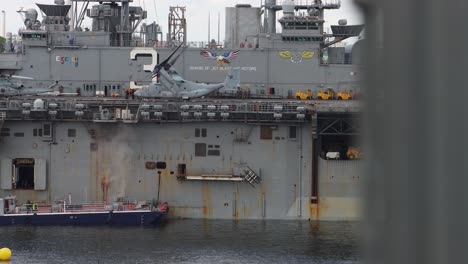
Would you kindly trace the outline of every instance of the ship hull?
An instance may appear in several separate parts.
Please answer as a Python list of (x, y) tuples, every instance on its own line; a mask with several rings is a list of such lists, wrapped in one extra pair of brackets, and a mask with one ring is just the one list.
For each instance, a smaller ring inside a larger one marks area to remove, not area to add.
[[(360, 185), (364, 179), (360, 173), (361, 161), (333, 160), (318, 159), (319, 163), (313, 164), (314, 145), (312, 128), (310, 123), (265, 125), (223, 122), (206, 122), (123, 124), (108, 123), (92, 125), (86, 122), (54, 122), (53, 142), (32, 134), (34, 129), (39, 129), (42, 124), (28, 121), (6, 121), (3, 127), (9, 129), (11, 135), (1, 137), (0, 157), (11, 165), (16, 159), (44, 159), (47, 166), (45, 173), (46, 181), (44, 190), (25, 189), (0, 186), (1, 196), (13, 195), (23, 202), (29, 200), (49, 203), (71, 194), (74, 201), (84, 201), (111, 200), (121, 196), (133, 197), (139, 200), (150, 200), (158, 197), (172, 205), (169, 217), (216, 219), (300, 219), (341, 220), (360, 219)], [(219, 175), (234, 175), (238, 164), (247, 164), (262, 180), (252, 186), (244, 181), (236, 181), (231, 177), (221, 181)], [(145, 166), (149, 162), (165, 162), (165, 169), (149, 169)], [(180, 164), (185, 164), (187, 178), (178, 177)], [(271, 129), (272, 136), (262, 139), (264, 127)], [(318, 181), (313, 181), (313, 166), (318, 166)], [(291, 138), (290, 127), (297, 127), (295, 138)], [(199, 156), (200, 144), (209, 155)], [(318, 184), (318, 197), (313, 194), (314, 184)], [(16, 137), (13, 133), (24, 133), (24, 137)], [(74, 138), (69, 136), (69, 130), (73, 131)]]

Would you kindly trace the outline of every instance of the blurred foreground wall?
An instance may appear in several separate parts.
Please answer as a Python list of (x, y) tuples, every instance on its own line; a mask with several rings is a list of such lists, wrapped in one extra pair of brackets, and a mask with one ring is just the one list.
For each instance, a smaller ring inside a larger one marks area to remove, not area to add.
[(468, 20), (468, 1), (456, 0), (356, 0), (366, 12), (367, 60), (368, 65), (366, 125), (367, 129), (365, 140), (369, 144), (367, 153), (369, 178), (366, 222), (366, 263), (468, 263), (468, 146), (467, 142), (468, 72)]

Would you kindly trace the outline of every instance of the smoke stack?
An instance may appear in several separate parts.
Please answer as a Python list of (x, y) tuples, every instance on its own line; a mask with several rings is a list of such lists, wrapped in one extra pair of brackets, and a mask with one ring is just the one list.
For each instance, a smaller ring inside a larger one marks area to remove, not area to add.
[(276, 11), (273, 7), (277, 4), (276, 0), (266, 0), (265, 4), (266, 6), (266, 15), (265, 13), (267, 20), (267, 33), (276, 33)]

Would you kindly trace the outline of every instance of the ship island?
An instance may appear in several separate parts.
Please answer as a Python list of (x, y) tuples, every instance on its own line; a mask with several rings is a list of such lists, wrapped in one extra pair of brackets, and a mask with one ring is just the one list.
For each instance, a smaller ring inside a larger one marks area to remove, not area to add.
[[(168, 217), (177, 218), (227, 219), (354, 220), (361, 218), (362, 151), (358, 141), (361, 91), (363, 40), (344, 46), (345, 39), (361, 36), (364, 25), (349, 25), (343, 18), (327, 32), (324, 28), (326, 11), (341, 8), (339, 0), (265, 0), (258, 8), (247, 3), (225, 8), (225, 42), (211, 40), (201, 43), (187, 41), (185, 7), (177, 6), (170, 7), (166, 34), (157, 23), (146, 24), (147, 12), (131, 0), (56, 0), (18, 11), (25, 23), (17, 34), (8, 34), (0, 58), (0, 194), (2, 216), (11, 213), (34, 213), (46, 209), (57, 213), (97, 204), (115, 210), (131, 201), (135, 204), (168, 204)], [(91, 20), (91, 27), (82, 25), (85, 18)], [(225, 84), (235, 77), (239, 80), (233, 85)]]

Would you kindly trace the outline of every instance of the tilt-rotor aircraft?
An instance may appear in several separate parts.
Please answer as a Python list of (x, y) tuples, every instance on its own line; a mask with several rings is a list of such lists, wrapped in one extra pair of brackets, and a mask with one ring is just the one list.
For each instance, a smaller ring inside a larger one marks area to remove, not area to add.
[(39, 88), (41, 87), (33, 88), (29, 88), (25, 87), (21, 84), (13, 83), (8, 80), (4, 81), (0, 81), (0, 97), (24, 96), (31, 95), (39, 95), (41, 94), (55, 91), (58, 84), (58, 81), (54, 81), (54, 83), (48, 87), (46, 88)]
[(153, 78), (158, 76), (159, 83), (153, 83), (143, 87), (135, 92), (135, 96), (143, 98), (179, 98), (186, 99), (203, 97), (222, 88), (235, 89), (239, 86), (239, 75), (240, 71), (239, 69), (235, 69), (230, 72), (223, 83), (214, 84), (198, 83), (183, 79), (182, 77), (172, 65), (173, 65), (181, 54), (180, 52), (171, 62), (170, 60), (173, 55), (178, 51), (181, 46), (181, 44), (171, 55), (158, 65), (156, 65), (153, 71)]
[(23, 80), (21, 79), (29, 80), (33, 80), (33, 78), (23, 76), (11, 75), (0, 75), (0, 88), (7, 87), (11, 88), (18, 89), (24, 88), (24, 85), (20, 82), (16, 81), (19, 80)]

